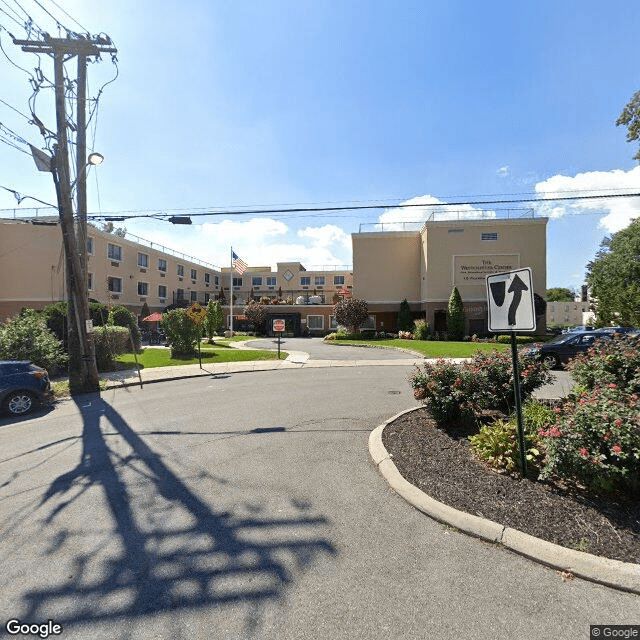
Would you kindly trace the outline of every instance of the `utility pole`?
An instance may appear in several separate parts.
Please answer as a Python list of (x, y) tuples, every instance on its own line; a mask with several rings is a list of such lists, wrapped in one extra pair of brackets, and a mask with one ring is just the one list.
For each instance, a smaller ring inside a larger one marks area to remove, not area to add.
[[(52, 170), (58, 203), (60, 221), (65, 251), (68, 299), (68, 338), (70, 390), (72, 394), (99, 390), (99, 381), (93, 341), (87, 330), (87, 322), (90, 318), (89, 309), (86, 261), (86, 65), (88, 56), (98, 56), (102, 53), (117, 53), (109, 39), (101, 36), (90, 38), (53, 38), (46, 33), (41, 41), (14, 39), (14, 44), (19, 45), (24, 52), (45, 53), (53, 57), (57, 132), (57, 140), (52, 166)], [(77, 133), (76, 184), (78, 225), (75, 229), (67, 135), (67, 118), (65, 104), (65, 86), (64, 63), (74, 56), (78, 56), (77, 94), (78, 100), (76, 129)]]

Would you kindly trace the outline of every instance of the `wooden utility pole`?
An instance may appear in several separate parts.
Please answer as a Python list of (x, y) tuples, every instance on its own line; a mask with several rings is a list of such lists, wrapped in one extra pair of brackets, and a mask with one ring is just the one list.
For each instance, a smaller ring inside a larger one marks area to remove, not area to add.
[[(14, 43), (21, 46), (24, 52), (45, 53), (53, 57), (57, 132), (57, 143), (53, 160), (52, 172), (58, 201), (59, 214), (66, 260), (68, 303), (68, 338), (70, 390), (72, 394), (99, 390), (99, 381), (93, 341), (87, 330), (87, 322), (90, 318), (89, 309), (86, 261), (86, 66), (87, 56), (99, 56), (102, 52), (115, 53), (110, 41), (100, 36), (95, 38), (53, 38), (45, 33), (43, 41), (13, 39)], [(64, 63), (73, 56), (78, 56), (77, 96), (78, 100), (76, 129), (77, 137), (76, 177), (78, 228), (75, 227), (67, 136), (67, 117), (65, 105), (65, 86)]]

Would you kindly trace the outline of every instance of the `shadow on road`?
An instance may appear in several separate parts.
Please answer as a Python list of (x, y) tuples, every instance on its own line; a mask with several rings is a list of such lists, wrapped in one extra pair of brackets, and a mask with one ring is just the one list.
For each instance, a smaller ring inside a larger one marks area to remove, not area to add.
[[(244, 633), (259, 633), (265, 603), (283, 597), (285, 588), (293, 585), (297, 575), (322, 557), (338, 553), (330, 541), (320, 533), (329, 523), (325, 517), (310, 517), (310, 503), (288, 498), (288, 516), (278, 516), (275, 509), (244, 505), (224, 497), (226, 480), (218, 480), (215, 493), (226, 499), (227, 509), (218, 509), (199, 495), (166, 464), (161, 455), (153, 451), (110, 404), (97, 395), (76, 400), (83, 421), (82, 454), (78, 466), (56, 478), (44, 492), (38, 509), (44, 511), (43, 539), (56, 531), (50, 546), (42, 550), (41, 564), (50, 564), (60, 552), (66, 566), (73, 568), (41, 587), (23, 593), (24, 610), (19, 618), (30, 621), (52, 619), (68, 628), (119, 619), (131, 621), (163, 612), (243, 603)], [(171, 629), (171, 638), (181, 637), (187, 630)], [(96, 545), (96, 529), (103, 538)]]

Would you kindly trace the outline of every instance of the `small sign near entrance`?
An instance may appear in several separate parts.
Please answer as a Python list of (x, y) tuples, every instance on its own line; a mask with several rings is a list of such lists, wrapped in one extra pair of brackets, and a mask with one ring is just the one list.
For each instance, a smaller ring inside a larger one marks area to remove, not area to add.
[(187, 316), (197, 325), (201, 324), (207, 312), (198, 302), (194, 302), (186, 311)]
[(284, 332), (285, 330), (285, 320), (283, 319), (274, 319), (273, 322), (273, 331), (276, 332)]
[(536, 331), (536, 321), (531, 268), (522, 268), (513, 271), (487, 276), (486, 281), (488, 307), (489, 331), (493, 332), (510, 331)]

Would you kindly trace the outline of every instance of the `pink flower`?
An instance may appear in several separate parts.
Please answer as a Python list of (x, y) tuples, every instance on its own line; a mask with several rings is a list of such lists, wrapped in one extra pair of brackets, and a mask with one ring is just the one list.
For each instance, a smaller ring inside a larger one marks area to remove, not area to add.
[(580, 450), (580, 454), (583, 458), (587, 458), (589, 455), (589, 450), (583, 447)]
[(561, 436), (561, 432), (560, 431), (557, 427), (553, 426), (549, 429), (549, 435), (552, 437), (559, 437)]
[(603, 436), (603, 440), (606, 441), (607, 441), (610, 439), (611, 435), (611, 431), (609, 429)]
[(527, 370), (523, 370), (521, 373), (522, 377), (527, 377), (529, 373), (529, 371)]
[(554, 410), (556, 414), (560, 414), (562, 411), (563, 410), (559, 407), (556, 407)]
[(616, 389), (618, 388), (617, 384), (613, 383), (609, 383), (607, 386), (607, 387), (612, 389)]
[(618, 427), (622, 426), (623, 422), (623, 420), (618, 418), (614, 421), (614, 425)]
[(619, 444), (617, 444), (612, 447), (612, 452), (617, 454), (622, 452), (622, 450)]

